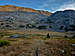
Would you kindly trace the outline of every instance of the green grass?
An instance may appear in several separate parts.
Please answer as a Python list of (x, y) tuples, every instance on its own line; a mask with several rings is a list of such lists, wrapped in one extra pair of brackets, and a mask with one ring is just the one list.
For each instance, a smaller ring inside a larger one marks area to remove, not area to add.
[(10, 41), (6, 40), (0, 40), (0, 47), (5, 46), (6, 46), (10, 45)]

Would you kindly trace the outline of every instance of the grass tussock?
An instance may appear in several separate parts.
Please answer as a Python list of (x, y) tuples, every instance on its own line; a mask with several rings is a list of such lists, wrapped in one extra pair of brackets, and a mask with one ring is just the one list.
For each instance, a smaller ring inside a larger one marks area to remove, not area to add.
[(0, 40), (0, 47), (5, 46), (11, 45), (9, 44), (11, 43), (7, 40)]

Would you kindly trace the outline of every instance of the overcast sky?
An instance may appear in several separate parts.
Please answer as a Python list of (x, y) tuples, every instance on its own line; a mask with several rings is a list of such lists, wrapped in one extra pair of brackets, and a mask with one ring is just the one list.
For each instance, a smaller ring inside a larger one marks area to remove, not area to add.
[(52, 12), (63, 10), (67, 9), (71, 9), (75, 10), (75, 0), (0, 0), (0, 5), (13, 5), (25, 7), (32, 8), (37, 10), (41, 9), (39, 10), (44, 10)]

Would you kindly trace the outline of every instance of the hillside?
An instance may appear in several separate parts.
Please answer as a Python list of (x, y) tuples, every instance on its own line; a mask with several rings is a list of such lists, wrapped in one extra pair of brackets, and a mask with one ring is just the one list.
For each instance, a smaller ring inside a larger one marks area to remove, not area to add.
[(25, 29), (30, 27), (28, 26), (32, 27), (33, 24), (35, 26), (40, 23), (40, 20), (48, 17), (48, 16), (43, 15), (41, 14), (29, 12), (18, 12), (14, 11), (16, 12), (0, 12), (0, 29), (18, 29), (16, 30), (21, 29)]
[(47, 18), (47, 20), (42, 21), (46, 24), (49, 24), (47, 26), (51, 27), (49, 29), (56, 31), (75, 31), (75, 11), (73, 10), (67, 10), (63, 11), (58, 11), (54, 13), (50, 16)]
[(0, 29), (23, 29), (30, 28), (27, 26), (30, 26), (31, 29), (33, 25), (34, 26), (40, 23), (39, 21), (42, 19), (47, 18), (49, 16), (50, 16), (51, 13), (46, 11), (36, 10), (35, 10), (31, 8), (27, 8), (21, 7), (10, 5), (6, 5), (4, 6), (0, 6)]
[(21, 7), (11, 5), (8, 5), (4, 6), (0, 6), (0, 29), (18, 29), (16, 30), (20, 29), (24, 29), (22, 30), (27, 29), (33, 29), (46, 30), (53, 31), (64, 32), (67, 31), (65, 32), (70, 31), (75, 31), (75, 11), (73, 10), (58, 11), (57, 11), (54, 13), (52, 13), (44, 11), (39, 10), (35, 10), (31, 8), (27, 8)]
[(6, 11), (4, 12), (11, 11), (19, 11), (32, 12), (42, 14), (48, 16), (50, 16), (51, 13), (47, 11), (39, 10), (35, 10), (31, 8), (17, 7), (19, 6), (9, 5), (3, 5), (5, 6), (0, 6), (0, 11), (2, 12)]

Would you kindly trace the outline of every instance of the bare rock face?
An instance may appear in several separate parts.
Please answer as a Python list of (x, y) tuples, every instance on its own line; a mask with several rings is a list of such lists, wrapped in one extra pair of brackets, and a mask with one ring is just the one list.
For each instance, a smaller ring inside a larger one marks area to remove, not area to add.
[(31, 8), (27, 8), (21, 7), (10, 5), (6, 5), (4, 6), (0, 6), (0, 11), (2, 12), (3, 11), (7, 12), (8, 11), (19, 11), (32, 12), (42, 14), (48, 16), (52, 15), (51, 14), (50, 12), (46, 11), (39, 10), (35, 10)]

